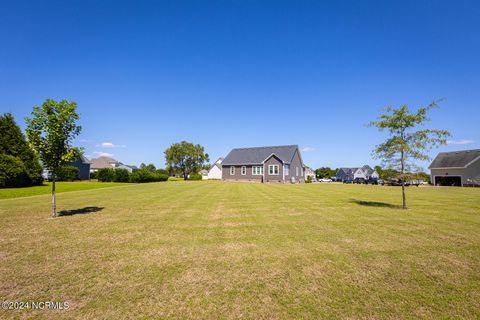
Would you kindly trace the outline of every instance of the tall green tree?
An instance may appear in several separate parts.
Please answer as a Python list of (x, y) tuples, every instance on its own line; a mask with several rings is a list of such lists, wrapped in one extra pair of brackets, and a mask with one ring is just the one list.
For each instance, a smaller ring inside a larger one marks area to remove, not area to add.
[(316, 177), (319, 179), (326, 178), (330, 178), (336, 175), (336, 170), (333, 170), (329, 167), (322, 167), (315, 170)]
[(172, 144), (165, 152), (166, 163), (170, 172), (180, 172), (184, 179), (187, 180), (189, 174), (198, 172), (201, 167), (207, 162), (209, 161), (209, 155), (205, 151), (203, 146), (184, 141)]
[(141, 163), (139, 168), (140, 170), (144, 170), (153, 172), (156, 171), (156, 168), (154, 164), (150, 164), (146, 165), (145, 163)]
[(434, 101), (427, 106), (418, 108), (416, 111), (411, 111), (406, 104), (397, 108), (389, 107), (385, 107), (385, 113), (380, 115), (377, 121), (371, 122), (369, 126), (377, 127), (381, 131), (385, 130), (388, 131), (388, 137), (386, 141), (376, 146), (373, 155), (375, 158), (382, 159), (384, 164), (391, 169), (398, 170), (402, 185), (402, 203), (403, 209), (407, 209), (405, 189), (405, 181), (407, 176), (407, 172), (415, 171), (415, 160), (428, 160), (429, 158), (426, 152), (434, 147), (445, 144), (450, 134), (447, 130), (439, 130), (427, 129), (415, 130), (417, 127), (422, 126), (431, 119), (427, 115), (432, 108), (438, 107), (438, 101)]
[(77, 106), (76, 102), (64, 100), (58, 102), (48, 98), (41, 106), (34, 106), (30, 118), (26, 117), (27, 127), (26, 133), (30, 143), (39, 155), (43, 164), (50, 173), (52, 177), (52, 217), (56, 218), (56, 199), (55, 188), (56, 176), (61, 167), (78, 156), (78, 149), (74, 148), (71, 144), (74, 138), (81, 132), (81, 127), (76, 123), (80, 118), (76, 111)]
[[(0, 172), (1, 180), (0, 186), (8, 187), (37, 185), (43, 182), (42, 173), (43, 170), (34, 151), (30, 146), (22, 133), (20, 128), (17, 124), (12, 114), (7, 113), (0, 117), (0, 149), (1, 161), (8, 170), (3, 170)], [(7, 175), (7, 172), (17, 173), (13, 175)], [(13, 168), (13, 163), (19, 164)], [(16, 176), (20, 179), (15, 178)]]

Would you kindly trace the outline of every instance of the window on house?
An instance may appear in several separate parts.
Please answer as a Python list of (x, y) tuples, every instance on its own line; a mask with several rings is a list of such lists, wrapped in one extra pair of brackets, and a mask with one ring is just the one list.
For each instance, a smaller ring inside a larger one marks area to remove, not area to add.
[(269, 165), (269, 175), (278, 175), (279, 173), (279, 166), (277, 165)]
[(241, 169), (241, 175), (246, 175), (246, 166), (242, 166)]
[(253, 166), (252, 169), (252, 175), (263, 175), (263, 166)]
[(295, 171), (295, 175), (298, 176), (299, 176), (299, 167), (294, 168), (297, 169)]
[(285, 164), (285, 170), (284, 168), (285, 174), (285, 175), (289, 175), (290, 165), (289, 164)]
[(230, 168), (230, 175), (234, 175), (235, 173), (235, 168), (236, 167), (232, 166)]

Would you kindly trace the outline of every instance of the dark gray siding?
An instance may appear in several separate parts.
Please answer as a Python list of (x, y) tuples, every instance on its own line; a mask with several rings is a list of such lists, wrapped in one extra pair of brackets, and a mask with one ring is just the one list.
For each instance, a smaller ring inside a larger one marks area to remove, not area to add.
[[(276, 183), (282, 183), (284, 182), (283, 177), (283, 165), (281, 161), (276, 157), (275, 156), (271, 156), (265, 163), (264, 169), (265, 177), (265, 182)], [(279, 169), (278, 175), (270, 175), (269, 172), (269, 165), (278, 165)]]
[[(301, 160), (298, 149), (297, 150), (293, 158), (290, 165), (290, 174), (288, 178), (290, 182), (292, 182), (291, 178), (294, 177), (296, 183), (303, 183), (304, 181), (303, 168), (304, 165)], [(295, 168), (298, 168), (298, 176), (297, 173), (297, 169)]]
[(90, 178), (90, 163), (85, 163), (80, 159), (77, 160), (69, 163), (67, 164), (78, 168), (79, 168), (80, 172), (79, 172), (81, 181), (82, 180), (89, 180)]
[(246, 174), (244, 175), (241, 174), (241, 169), (242, 165), (235, 165), (235, 174), (233, 175), (230, 174), (230, 165), (222, 165), (222, 180), (227, 181), (245, 181), (258, 182), (262, 182), (263, 176), (261, 175), (253, 175), (252, 172), (252, 165), (245, 165), (246, 169)]

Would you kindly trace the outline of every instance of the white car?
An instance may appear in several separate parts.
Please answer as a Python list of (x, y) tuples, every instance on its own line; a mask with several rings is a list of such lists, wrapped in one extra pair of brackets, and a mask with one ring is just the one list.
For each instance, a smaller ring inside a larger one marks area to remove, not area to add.
[(327, 178), (323, 178), (318, 180), (320, 181), (318, 182), (331, 182), (334, 180)]

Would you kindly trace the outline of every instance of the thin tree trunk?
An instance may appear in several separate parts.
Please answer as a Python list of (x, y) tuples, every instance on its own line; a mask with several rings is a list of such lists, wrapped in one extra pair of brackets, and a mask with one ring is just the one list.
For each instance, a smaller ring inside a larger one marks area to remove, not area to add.
[(407, 209), (406, 200), (405, 188), (405, 184), (404, 165), (404, 153), (402, 150), (401, 155), (401, 170), (402, 188), (402, 205), (403, 209)]
[(56, 177), (54, 173), (52, 176), (52, 218), (56, 218), (56, 194), (55, 187)]

